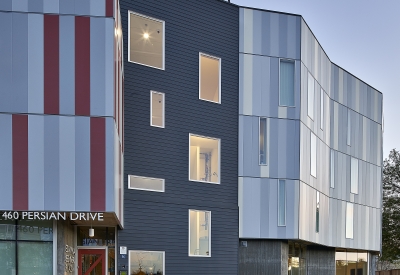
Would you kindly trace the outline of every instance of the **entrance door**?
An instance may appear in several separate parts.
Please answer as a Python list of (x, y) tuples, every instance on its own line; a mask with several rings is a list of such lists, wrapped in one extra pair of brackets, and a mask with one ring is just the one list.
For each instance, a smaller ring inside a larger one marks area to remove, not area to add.
[(106, 249), (78, 249), (78, 275), (106, 275)]

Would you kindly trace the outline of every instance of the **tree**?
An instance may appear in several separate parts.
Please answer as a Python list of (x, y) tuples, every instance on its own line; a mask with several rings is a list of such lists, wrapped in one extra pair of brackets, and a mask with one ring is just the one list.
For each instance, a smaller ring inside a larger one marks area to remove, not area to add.
[(382, 254), (379, 259), (379, 265), (385, 270), (384, 266), (388, 266), (396, 261), (400, 260), (400, 155), (399, 151), (393, 149), (390, 153), (388, 159), (385, 159), (383, 165), (383, 176), (382, 180), (383, 192), (382, 219)]

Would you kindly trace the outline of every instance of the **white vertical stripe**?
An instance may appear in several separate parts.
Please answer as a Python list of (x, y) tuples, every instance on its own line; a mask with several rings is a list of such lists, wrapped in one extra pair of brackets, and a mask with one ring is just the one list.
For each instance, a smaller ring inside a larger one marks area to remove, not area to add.
[(29, 206), (29, 210), (44, 210), (44, 145), (44, 116), (40, 115), (29, 115), (28, 118), (28, 181), (29, 183), (28, 188), (29, 200), (28, 198)]
[(59, 143), (59, 162), (60, 202), (60, 209), (65, 210), (75, 210), (75, 121), (75, 117), (64, 116), (60, 116), (59, 133), (60, 140)]
[(111, 118), (114, 114), (114, 66), (114, 20), (111, 18), (107, 18), (105, 21), (105, 50), (104, 54), (105, 58), (105, 73), (104, 77), (105, 83), (105, 116), (110, 116)]
[(43, 113), (44, 109), (44, 36), (43, 15), (39, 14), (28, 14), (28, 113)]

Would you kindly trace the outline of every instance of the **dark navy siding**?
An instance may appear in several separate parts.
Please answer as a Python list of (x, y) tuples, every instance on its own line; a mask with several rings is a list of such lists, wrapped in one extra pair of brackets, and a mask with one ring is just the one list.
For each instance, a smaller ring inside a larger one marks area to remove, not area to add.
[[(238, 228), (237, 184), (238, 174), (238, 140), (239, 12), (238, 7), (218, 0), (184, 0), (180, 1), (160, 0), (120, 0), (124, 39), (125, 111), (125, 175), (131, 174), (165, 179), (165, 193), (140, 191), (127, 189), (127, 176), (125, 176), (125, 228), (119, 232), (119, 246), (127, 246), (129, 250), (157, 250), (166, 252), (166, 274), (237, 274)], [(165, 21), (165, 71), (128, 62), (128, 10)], [(221, 185), (188, 181), (189, 133), (213, 137), (221, 139)], [(211, 210), (211, 258), (188, 257), (188, 209)], [(222, 58), (221, 81), (221, 104), (203, 101), (198, 98), (199, 51)], [(150, 90), (165, 92), (165, 129), (150, 126)], [(124, 260), (119, 258), (119, 266), (128, 263)]]

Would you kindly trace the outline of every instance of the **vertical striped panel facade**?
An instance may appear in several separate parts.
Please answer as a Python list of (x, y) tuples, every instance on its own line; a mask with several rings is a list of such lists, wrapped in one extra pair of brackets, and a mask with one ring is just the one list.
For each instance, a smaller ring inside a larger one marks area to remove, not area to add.
[[(240, 8), (240, 30), (239, 143), (239, 206), (240, 238), (297, 239), (327, 246), (379, 251), (380, 247), (380, 222), (382, 155), (382, 94), (373, 88), (331, 62), (301, 16)], [(295, 88), (294, 107), (279, 107), (279, 59), (292, 59), (295, 64)], [(266, 215), (276, 217), (278, 210), (278, 200), (277, 185), (279, 179), (286, 180), (286, 226), (279, 227), (276, 218), (269, 219), (268, 227), (263, 226)], [(259, 165), (259, 118), (267, 118), (267, 144), (266, 165)], [(354, 239), (346, 238), (346, 202), (354, 203)], [(358, 160), (358, 194), (351, 194), (351, 158)], [(310, 137), (313, 133), (317, 138), (317, 162), (316, 177), (311, 176), (311, 142)], [(312, 119), (308, 116), (308, 77), (310, 73), (314, 82), (314, 105)], [(320, 194), (319, 233), (316, 233), (316, 216), (317, 190)], [(335, 180), (331, 189), (331, 171)], [(334, 156), (331, 170), (331, 151)], [(350, 130), (349, 141), (347, 133), (348, 125)]]
[(123, 98), (122, 80), (123, 76), (123, 67), (122, 60), (117, 60), (115, 52), (122, 52), (121, 23), (115, 19), (119, 16), (118, 1), (108, 0), (65, 0), (11, 1), (6, 0), (0, 2), (0, 37), (5, 38), (0, 41), (0, 82), (2, 89), (0, 96), (0, 175), (2, 179), (1, 210), (93, 211), (115, 212), (121, 223), (122, 207), (120, 203), (122, 199), (123, 143), (123, 106), (116, 103)]

